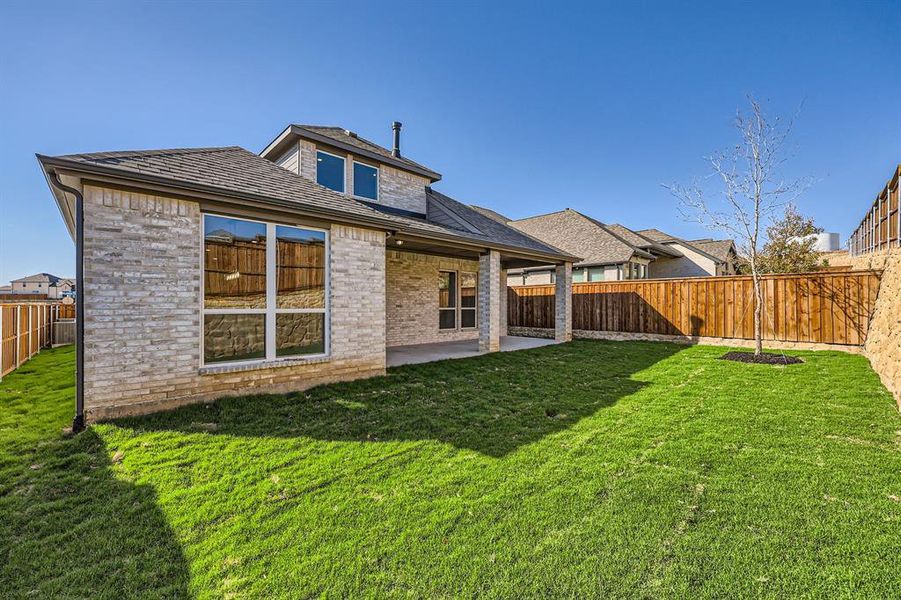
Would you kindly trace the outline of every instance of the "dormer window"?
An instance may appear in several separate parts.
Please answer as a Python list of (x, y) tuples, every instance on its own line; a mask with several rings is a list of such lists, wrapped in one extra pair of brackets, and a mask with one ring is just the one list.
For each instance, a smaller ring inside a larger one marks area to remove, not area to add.
[(343, 193), (345, 190), (345, 159), (341, 157), (321, 151), (317, 151), (317, 183), (332, 190)]
[(375, 201), (378, 201), (378, 168), (354, 161), (353, 166), (353, 192), (354, 196)]

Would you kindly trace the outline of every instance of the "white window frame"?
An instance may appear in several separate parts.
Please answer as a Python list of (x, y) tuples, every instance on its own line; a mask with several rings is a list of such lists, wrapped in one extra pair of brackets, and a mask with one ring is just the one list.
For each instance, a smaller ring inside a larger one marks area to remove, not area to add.
[[(205, 212), (201, 214), (200, 267), (201, 272), (200, 301), (200, 367), (205, 368), (230, 367), (288, 362), (292, 363), (329, 358), (331, 349), (330, 336), (331, 324), (330, 313), (330, 230), (299, 223), (271, 222), (212, 212)], [(205, 253), (206, 215), (263, 224), (266, 228), (266, 308), (205, 308)], [(277, 296), (277, 243), (276, 232), (278, 226), (283, 226), (320, 232), (324, 233), (325, 255), (325, 276), (324, 280), (325, 308), (276, 308)], [(265, 319), (265, 358), (234, 361), (218, 361), (207, 364), (204, 360), (205, 314), (263, 314)], [(324, 353), (283, 356), (279, 357), (276, 353), (276, 318), (277, 314), (324, 314)]]
[[(334, 191), (337, 193), (346, 194), (347, 192), (347, 156), (342, 156), (317, 148), (316, 151), (316, 183)], [(325, 154), (341, 160), (342, 162), (342, 191), (334, 190), (318, 182), (318, 171), (319, 159), (318, 154), (320, 153)]]
[[(458, 313), (459, 330), (466, 331), (475, 330), (479, 328), (479, 275), (478, 271), (459, 271), (457, 276), (458, 282)], [(461, 273), (470, 273), (474, 275), (476, 283), (475, 288), (475, 306), (464, 308), (462, 305), (462, 279), (460, 276)], [(474, 313), (474, 325), (470, 327), (464, 327), (462, 321), (462, 310), (472, 310)]]
[[(354, 188), (353, 196), (358, 199), (366, 201), (379, 202), (380, 196), (380, 168), (364, 162), (355, 160), (352, 160), (351, 175), (353, 182), (353, 190)], [(370, 198), (356, 194), (357, 185), (356, 187), (355, 171), (352, 166), (357, 164), (376, 170), (376, 198)]]
[[(438, 328), (439, 332), (452, 332), (460, 330), (460, 320), (458, 312), (460, 304), (459, 281), (459, 272), (455, 270), (445, 269), (438, 269), (439, 281), (442, 273), (449, 273), (454, 274), (454, 293), (455, 301), (453, 307), (442, 308), (440, 305), (440, 295), (439, 295), (438, 318)], [(453, 311), (455, 320), (453, 328), (442, 328), (440, 318), (442, 311)], [(436, 291), (440, 292), (440, 287)]]

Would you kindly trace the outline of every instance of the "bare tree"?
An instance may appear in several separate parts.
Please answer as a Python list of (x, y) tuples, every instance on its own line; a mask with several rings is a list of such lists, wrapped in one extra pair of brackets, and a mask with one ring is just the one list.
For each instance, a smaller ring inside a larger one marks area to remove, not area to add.
[[(710, 229), (728, 233), (734, 237), (747, 259), (753, 280), (755, 355), (762, 353), (762, 301), (759, 248), (762, 227), (784, 206), (795, 201), (811, 183), (808, 178), (786, 181), (780, 173), (787, 158), (786, 144), (794, 122), (766, 116), (759, 102), (749, 95), (750, 113), (738, 112), (734, 121), (739, 140), (732, 148), (704, 157), (712, 172), (688, 186), (676, 184), (664, 186), (680, 201), (679, 210), (687, 220), (696, 222)], [(708, 180), (716, 181), (716, 193), (710, 193)]]

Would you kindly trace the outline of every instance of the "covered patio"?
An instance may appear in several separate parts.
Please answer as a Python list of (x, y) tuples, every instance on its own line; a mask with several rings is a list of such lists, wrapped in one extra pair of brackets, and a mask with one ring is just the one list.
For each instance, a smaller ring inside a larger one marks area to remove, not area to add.
[[(487, 352), (480, 350), (478, 339), (429, 343), (392, 347), (387, 349), (386, 361), (388, 367), (393, 367), (410, 364), (417, 364), (441, 360), (473, 357)], [(553, 339), (532, 338), (516, 336), (500, 336), (499, 345), (499, 352), (505, 352), (529, 349), (561, 343)]]

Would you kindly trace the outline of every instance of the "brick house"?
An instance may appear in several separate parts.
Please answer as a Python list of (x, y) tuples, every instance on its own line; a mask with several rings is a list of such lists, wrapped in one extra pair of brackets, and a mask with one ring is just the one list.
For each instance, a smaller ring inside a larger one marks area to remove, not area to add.
[[(544, 242), (582, 257), (573, 267), (573, 282), (588, 282), (647, 278), (649, 274), (649, 265), (659, 257), (678, 257), (678, 252), (639, 235), (621, 225), (615, 224), (606, 224), (572, 209), (567, 208), (561, 211), (517, 220), (506, 221), (508, 225)], [(552, 284), (556, 280), (552, 264), (510, 270), (508, 281), (510, 285)]]
[(258, 155), (238, 147), (111, 152), (38, 158), (71, 235), (76, 239), (81, 334), (77, 422), (150, 412), (227, 395), (296, 390), (323, 383), (385, 374), (387, 354), (394, 346), (468, 340), (482, 352), (497, 351), (506, 332), (506, 274), (509, 269), (551, 263), (558, 274), (557, 341), (571, 339), (570, 270), (575, 257), (500, 223), (433, 189), (442, 175), (401, 155), (399, 146), (400, 124), (395, 124), (393, 151), (339, 128), (290, 125)]
[[(515, 220), (510, 219), (490, 209), (477, 206), (470, 207), (484, 216), (517, 229), (537, 239), (583, 258), (573, 266), (573, 282), (595, 282), (634, 279), (718, 276), (735, 274), (736, 251), (732, 240), (703, 239), (689, 242), (654, 229), (635, 231), (621, 224), (606, 224), (572, 209)], [(555, 283), (554, 269), (552, 264), (511, 269), (508, 273), (508, 285), (536, 285)]]

